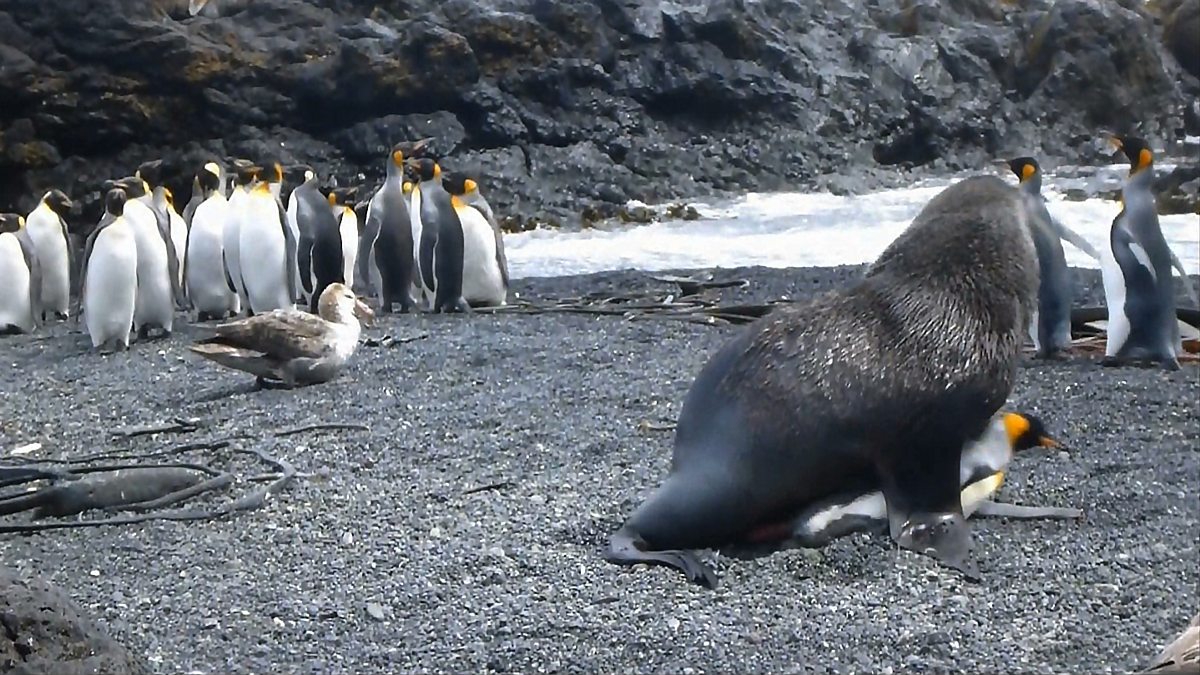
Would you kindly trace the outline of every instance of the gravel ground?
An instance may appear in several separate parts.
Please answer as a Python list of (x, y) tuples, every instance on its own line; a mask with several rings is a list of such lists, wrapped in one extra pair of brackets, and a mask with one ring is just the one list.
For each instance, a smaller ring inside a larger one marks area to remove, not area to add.
[[(984, 582), (970, 585), (921, 556), (896, 551), (880, 538), (857, 534), (817, 551), (789, 551), (753, 560), (720, 560), (721, 588), (708, 592), (668, 569), (609, 565), (599, 557), (607, 536), (667, 473), (672, 433), (639, 428), (640, 422), (673, 422), (685, 391), (706, 357), (739, 328), (559, 314), (461, 317), (419, 316), (386, 318), (367, 334), (430, 337), (391, 348), (363, 348), (341, 380), (304, 390), (245, 393), (243, 376), (185, 355), (185, 344), (204, 329), (184, 326), (172, 337), (105, 358), (88, 352), (86, 336), (67, 327), (1, 341), (0, 448), (39, 441), (48, 455), (78, 455), (102, 450), (143, 452), (193, 440), (241, 435), (310, 472), (328, 470), (329, 476), (300, 479), (264, 508), (223, 520), (67, 530), (4, 539), (0, 563), (49, 577), (107, 623), (115, 635), (163, 672), (668, 671), (772, 672), (837, 671), (1112, 672), (1141, 667), (1197, 611), (1200, 468), (1197, 370), (1103, 369), (1089, 361), (1023, 367), (1012, 404), (1041, 415), (1073, 452), (1032, 454), (1019, 460), (1001, 494), (1008, 501), (1082, 507), (1088, 515), (1082, 523), (974, 521)], [(748, 291), (721, 291), (727, 299), (794, 297), (847, 282), (859, 268), (717, 271), (753, 281)], [(616, 272), (583, 277), (516, 281), (523, 297), (563, 297), (596, 290), (663, 287), (644, 273)], [(197, 432), (118, 439), (109, 430), (183, 416), (204, 420)], [(273, 431), (314, 422), (363, 423), (370, 431), (318, 431), (275, 438)], [(1100, 302), (1098, 274), (1078, 272), (1083, 304)]]

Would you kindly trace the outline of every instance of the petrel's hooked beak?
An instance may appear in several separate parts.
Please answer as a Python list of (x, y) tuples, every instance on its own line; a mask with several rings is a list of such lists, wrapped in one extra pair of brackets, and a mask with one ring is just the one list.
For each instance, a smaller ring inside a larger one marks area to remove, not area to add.
[(369, 325), (372, 325), (375, 317), (373, 310), (360, 299), (356, 299), (353, 311), (354, 315), (361, 321)]

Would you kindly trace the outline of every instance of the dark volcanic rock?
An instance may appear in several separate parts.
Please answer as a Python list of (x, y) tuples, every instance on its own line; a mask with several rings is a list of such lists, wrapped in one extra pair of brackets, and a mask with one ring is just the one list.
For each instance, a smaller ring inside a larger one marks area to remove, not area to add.
[(190, 17), (184, 0), (9, 0), (0, 7), (0, 209), (27, 210), (47, 187), (63, 188), (82, 205), (83, 229), (98, 216), (100, 183), (150, 158), (165, 157), (170, 187), (187, 196), (191, 174), (205, 160), (241, 157), (309, 162), (342, 183), (379, 181), (387, 147), (399, 140), (434, 137), (433, 151), (451, 168), (477, 167), (499, 213), (553, 220), (616, 212), (612, 205), (629, 198), (652, 202), (716, 193), (828, 185), (849, 192), (907, 179), (902, 169), (941, 171), (982, 167), (995, 155), (1038, 153), (1073, 163), (1107, 161), (1093, 142), (1106, 129), (1131, 129), (1156, 140), (1179, 131), (1185, 107), (1200, 91), (1195, 77), (1195, 0), (1163, 2), (1160, 16), (1126, 3), (1075, 0), (998, 3), (987, 0), (883, 0), (806, 3), (799, 0), (442, 0), (219, 1), (220, 15)]
[(67, 597), (61, 590), (38, 578), (25, 578), (6, 568), (0, 567), (0, 650), (0, 672), (16, 675), (41, 675), (45, 674), (78, 675), (101, 673), (108, 675), (140, 675), (149, 671), (142, 659), (134, 657), (121, 645), (116, 642), (93, 620), (85, 616), (79, 606)]

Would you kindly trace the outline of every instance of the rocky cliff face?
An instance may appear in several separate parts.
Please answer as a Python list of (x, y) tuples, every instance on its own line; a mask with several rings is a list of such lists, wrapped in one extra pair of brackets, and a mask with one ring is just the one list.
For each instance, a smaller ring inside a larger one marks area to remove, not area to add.
[(498, 211), (552, 219), (610, 215), (629, 198), (651, 201), (693, 195), (816, 185), (852, 190), (888, 179), (896, 167), (983, 168), (994, 156), (1030, 152), (1072, 163), (1108, 161), (1101, 130), (1136, 130), (1159, 144), (1182, 133), (1185, 109), (1198, 94), (1193, 43), (1163, 31), (1163, 20), (1194, 21), (1196, 0), (1143, 8), (1143, 3), (1088, 0), (1001, 2), (994, 0), (828, 0), (724, 0), (658, 1), (610, 0), (211, 0), (203, 15), (190, 17), (185, 0), (6, 0), (0, 13), (0, 208), (26, 210), (47, 187), (61, 187), (84, 205), (84, 228), (96, 220), (101, 180), (129, 173), (142, 160), (164, 156), (179, 201), (187, 201), (191, 172), (209, 157), (308, 161), (343, 184), (376, 181), (392, 142), (431, 135), (447, 166), (477, 172)]

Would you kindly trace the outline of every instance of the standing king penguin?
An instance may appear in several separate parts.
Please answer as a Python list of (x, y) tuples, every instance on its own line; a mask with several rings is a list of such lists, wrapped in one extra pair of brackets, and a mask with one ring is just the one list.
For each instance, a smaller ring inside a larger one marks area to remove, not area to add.
[(442, 185), (451, 196), (451, 204), (461, 224), (463, 233), (462, 296), (473, 307), (490, 307), (506, 305), (509, 280), (502, 233), (490, 205), (480, 191), (476, 181), (460, 173), (445, 173)]
[(1178, 353), (1183, 349), (1178, 325), (1172, 267), (1179, 268), (1191, 295), (1190, 281), (1177, 257), (1170, 249), (1161, 231), (1152, 187), (1154, 176), (1153, 153), (1143, 139), (1118, 135), (1111, 140), (1129, 158), (1131, 169), (1121, 193), (1122, 208), (1111, 224), (1110, 245), (1101, 267), (1108, 312), (1105, 365), (1120, 365), (1134, 363), (1156, 363), (1168, 370), (1179, 370)]
[(328, 198), (331, 209), (338, 223), (341, 240), (341, 250), (343, 261), (342, 283), (353, 288), (356, 259), (360, 241), (358, 217), (350, 200), (358, 188), (346, 187), (348, 188), (332, 188), (329, 192)]
[(228, 218), (228, 202), (220, 190), (222, 178), (218, 166), (209, 162), (196, 176), (196, 181), (201, 191), (202, 200), (193, 212), (187, 240), (184, 269), (188, 297), (197, 313), (197, 321), (221, 319), (240, 313), (240, 298), (227, 284), (223, 259), (223, 231)]
[(135, 178), (142, 181), (146, 193), (138, 199), (152, 208), (160, 229), (166, 238), (168, 266), (171, 274), (171, 289), (176, 305), (180, 309), (185, 309), (187, 305), (183, 290), (183, 251), (186, 246), (186, 226), (173, 205), (173, 196), (165, 185), (163, 174), (163, 160), (159, 159), (142, 163), (135, 173)]
[(463, 297), (463, 270), (464, 238), (463, 227), (453, 206), (450, 196), (441, 183), (442, 171), (438, 163), (430, 157), (418, 159), (417, 166), (419, 182), (412, 190), (413, 210), (411, 214), (415, 238), (419, 229), (419, 244), (418, 269), (423, 295), (427, 298), (432, 295), (432, 311), (436, 313), (470, 312), (470, 306)]
[(960, 472), (963, 447), (981, 436), (1012, 390), (1024, 336), (1037, 293), (1036, 254), (1018, 191), (997, 176), (977, 176), (954, 183), (929, 201), (907, 229), (890, 244), (856, 284), (777, 309), (754, 323), (711, 357), (693, 383), (682, 405), (669, 476), (610, 538), (606, 559), (619, 564), (649, 563), (676, 567), (698, 583), (715, 586), (715, 575), (695, 556), (694, 549), (737, 545), (762, 528), (786, 527), (809, 506), (839, 492), (871, 485), (883, 492), (891, 538), (904, 548), (931, 556), (974, 577), (970, 530), (962, 512)]
[(170, 335), (173, 325), (175, 304), (181, 297), (176, 285), (177, 264), (165, 214), (157, 214), (151, 204), (152, 196), (147, 190), (148, 186), (145, 180), (133, 176), (110, 182), (107, 186), (121, 188), (127, 197), (123, 207), (124, 216), (132, 228), (137, 248), (137, 273), (136, 296), (133, 324), (139, 338), (147, 338), (152, 330), (158, 330), (162, 336)]
[(254, 314), (292, 307), (296, 293), (294, 286), (297, 244), (286, 224), (286, 217), (278, 197), (272, 192), (272, 182), (256, 180), (247, 193), (243, 207), (243, 217), (238, 230), (238, 248), (239, 266), (249, 313)]
[(231, 291), (238, 295), (240, 307), (248, 311), (249, 307), (241, 271), (239, 246), (240, 242), (240, 230), (249, 217), (247, 208), (251, 183), (255, 181), (262, 169), (245, 160), (236, 160), (232, 191), (227, 201), (226, 222), (222, 231), (223, 258), (227, 282)]
[(105, 213), (98, 225), (88, 237), (82, 263), (82, 308), (88, 333), (94, 348), (106, 352), (129, 348), (130, 330), (134, 317), (138, 288), (138, 253), (134, 228), (125, 213), (128, 197), (124, 190), (116, 188), (106, 192)]
[(26, 218), (16, 213), (0, 213), (0, 277), (4, 282), (4, 286), (0, 291), (0, 334), (25, 333), (34, 331), (40, 323), (43, 314), (41, 305), (42, 279), (40, 263), (34, 243), (26, 227)]
[(1042, 175), (1038, 161), (1031, 157), (1019, 157), (1009, 161), (1008, 166), (1018, 178), (1022, 200), (1026, 211), (1038, 259), (1040, 278), (1037, 308), (1033, 314), (1029, 331), (1036, 350), (1035, 358), (1053, 358), (1069, 347), (1071, 339), (1071, 323), (1070, 314), (1073, 302), (1073, 288), (1061, 240), (1067, 241), (1098, 261), (1099, 253), (1082, 237), (1057, 221), (1049, 213), (1041, 193)]
[(397, 147), (392, 150), (386, 163), (386, 176), (383, 183), (369, 201), (357, 259), (359, 280), (365, 287), (372, 286), (378, 291), (380, 313), (390, 313), (394, 304), (399, 302), (401, 314), (409, 312), (415, 304), (411, 291), (413, 285), (416, 250), (414, 246), (414, 224), (409, 211), (408, 197), (404, 190), (405, 155), (403, 150)]
[(319, 189), (317, 175), (311, 170), (306, 173), (306, 180), (295, 189), (291, 196), (291, 202), (295, 204), (296, 220), (301, 237), (298, 252), (298, 263), (301, 281), (306, 284), (311, 312), (318, 313), (320, 299), (325, 288), (333, 283), (341, 283), (344, 267), (344, 257), (342, 253), (342, 238), (338, 222), (331, 209), (327, 198), (323, 197)]
[(41, 270), (41, 280), (42, 321), (51, 313), (58, 319), (66, 319), (69, 315), (71, 277), (75, 268), (73, 250), (66, 220), (67, 215), (73, 207), (73, 202), (60, 190), (55, 189), (47, 192), (36, 207), (26, 218), (26, 229), (36, 251)]

